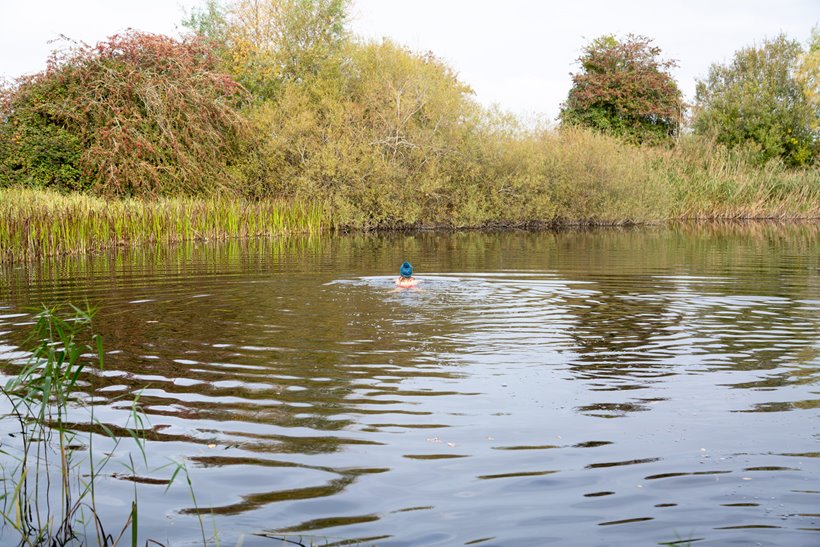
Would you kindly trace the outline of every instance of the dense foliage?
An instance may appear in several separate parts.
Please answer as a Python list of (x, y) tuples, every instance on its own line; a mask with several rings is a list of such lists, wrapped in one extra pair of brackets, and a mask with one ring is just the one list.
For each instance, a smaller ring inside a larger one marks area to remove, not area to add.
[(349, 38), (346, 27), (348, 15), (348, 0), (236, 0), (223, 4), (210, 0), (201, 9), (195, 10), (183, 24), (209, 42), (221, 58), (223, 68), (259, 98), (274, 99), (285, 82), (300, 81), (333, 71), (344, 61), (339, 53)]
[(739, 50), (729, 65), (715, 64), (711, 66), (707, 79), (698, 82), (694, 123), (695, 132), (713, 137), (718, 142), (731, 147), (742, 145), (753, 146), (758, 161), (763, 162), (773, 158), (781, 158), (789, 164), (797, 166), (815, 163), (820, 151), (820, 132), (817, 127), (820, 114), (817, 85), (819, 39), (815, 31), (814, 48), (805, 55), (799, 43), (788, 39), (782, 34), (758, 47), (749, 47)]
[(3, 90), (0, 117), (0, 187), (15, 184), (89, 190), (112, 195), (144, 194), (207, 193), (238, 184), (229, 167), (240, 153), (246, 122), (237, 109), (246, 96), (241, 87), (229, 76), (216, 71), (216, 61), (205, 42), (196, 38), (182, 41), (133, 31), (113, 37), (94, 46), (81, 45), (51, 55), (46, 72), (20, 79), (13, 88)]
[[(680, 134), (681, 95), (668, 71), (675, 63), (660, 59), (660, 50), (645, 37), (601, 37), (588, 45), (561, 116), (562, 128), (526, 127), (512, 115), (480, 106), (454, 71), (432, 53), (418, 53), (390, 41), (363, 41), (347, 32), (347, 0), (210, 0), (184, 22), (193, 33), (182, 40), (131, 32), (92, 46), (79, 46), (52, 57), (47, 70), (3, 90), (0, 118), (0, 185), (45, 187), (115, 196), (191, 195), (204, 200), (190, 216), (201, 220), (186, 222), (186, 201), (162, 224), (160, 209), (128, 202), (123, 223), (97, 212), (102, 204), (78, 206), (68, 199), (59, 215), (44, 205), (29, 211), (30, 194), (0, 194), (14, 206), (0, 207), (0, 218), (23, 219), (0, 225), (0, 243), (19, 256), (65, 248), (93, 248), (96, 237), (112, 241), (148, 242), (163, 224), (162, 240), (195, 238), (278, 233), (270, 208), (249, 205), (270, 202), (314, 207), (318, 224), (362, 229), (417, 226), (465, 227), (557, 223), (617, 223), (659, 220), (676, 216), (809, 216), (818, 214), (820, 183), (814, 170), (789, 170), (782, 164), (758, 166), (749, 147), (730, 148), (715, 137)], [(805, 101), (816, 106), (817, 55), (805, 54), (794, 78), (803, 83)], [(62, 247), (49, 239), (54, 231), (62, 233)], [(673, 146), (633, 146), (666, 142), (675, 134)], [(249, 211), (250, 224), (243, 228), (241, 211)], [(59, 202), (49, 191), (48, 202)]]
[(610, 34), (596, 39), (586, 46), (578, 61), (582, 71), (572, 75), (573, 84), (561, 111), (561, 121), (566, 124), (579, 124), (624, 138), (633, 143), (658, 143), (678, 133), (683, 110), (682, 94), (669, 71), (677, 62), (660, 58), (661, 51), (648, 37), (632, 35), (620, 40)]

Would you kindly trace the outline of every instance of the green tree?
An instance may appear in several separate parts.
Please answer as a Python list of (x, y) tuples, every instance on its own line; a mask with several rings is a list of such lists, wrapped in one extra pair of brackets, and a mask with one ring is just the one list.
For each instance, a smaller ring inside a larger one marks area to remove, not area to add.
[(820, 111), (818, 107), (816, 70), (817, 56), (816, 49), (805, 54), (799, 43), (781, 34), (775, 38), (764, 42), (760, 47), (749, 47), (739, 50), (730, 64), (712, 64), (706, 79), (697, 82), (694, 122), (694, 132), (712, 137), (718, 142), (728, 146), (749, 145), (757, 149), (757, 157), (761, 162), (780, 157), (789, 165), (799, 166), (815, 163), (818, 153), (818, 132), (817, 121)]
[(676, 134), (679, 128), (683, 106), (681, 93), (669, 70), (676, 65), (676, 61), (660, 59), (661, 50), (649, 38), (630, 34), (622, 41), (611, 34), (599, 37), (586, 46), (578, 60), (582, 71), (572, 75), (573, 84), (566, 101), (562, 106), (560, 117), (562, 123), (572, 125), (582, 125), (624, 138), (633, 143), (655, 143), (660, 142)]
[(311, 79), (323, 72), (336, 69), (341, 65), (339, 55), (348, 38), (346, 26), (349, 0), (234, 0), (223, 5), (215, 0), (208, 0), (203, 8), (194, 11), (183, 24), (197, 34), (206, 38), (219, 52), (226, 70), (255, 95), (262, 98), (271, 98), (281, 91), (284, 82)]

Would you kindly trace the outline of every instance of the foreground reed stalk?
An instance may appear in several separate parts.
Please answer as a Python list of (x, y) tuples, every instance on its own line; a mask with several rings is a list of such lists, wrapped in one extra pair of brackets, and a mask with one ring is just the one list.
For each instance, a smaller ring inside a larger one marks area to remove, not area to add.
[[(114, 547), (129, 540), (132, 547), (139, 543), (139, 511), (134, 454), (139, 453), (143, 464), (148, 465), (146, 449), (146, 419), (139, 404), (139, 394), (134, 397), (126, 422), (116, 435), (115, 429), (95, 419), (94, 408), (79, 392), (86, 366), (90, 364), (102, 370), (104, 358), (103, 342), (99, 335), (88, 335), (95, 311), (69, 306), (41, 309), (36, 313), (29, 342), (32, 346), (25, 361), (2, 363), (1, 371), (10, 378), (0, 389), (4, 409), (9, 409), (0, 419), (17, 422), (17, 430), (0, 452), (0, 537), (19, 535), (18, 545), (35, 547), (96, 544), (105, 547)], [(102, 522), (96, 498), (97, 483), (109, 476), (106, 469), (120, 450), (127, 451), (127, 462), (120, 462), (134, 482), (134, 496), (124, 523)], [(186, 477), (195, 508), (197, 504), (185, 464), (174, 462), (153, 471), (171, 466), (173, 473), (166, 481), (168, 490), (178, 475)], [(88, 421), (83, 428), (69, 416), (87, 410)], [(108, 449), (100, 453), (95, 448), (95, 431), (99, 438), (109, 440)], [(203, 546), (212, 540), (205, 536), (204, 523), (200, 517)], [(134, 443), (131, 451), (121, 442), (130, 438)], [(149, 539), (146, 544), (163, 545)], [(87, 437), (81, 433), (82, 428), (88, 431)]]
[(324, 207), (318, 204), (269, 200), (252, 202), (241, 200), (195, 198), (164, 198), (152, 201), (127, 199), (109, 200), (83, 194), (63, 194), (51, 191), (23, 189), (0, 190), (0, 260), (22, 261), (47, 256), (88, 253), (111, 247), (174, 243), (193, 240), (221, 240), (234, 238), (270, 237), (297, 234), (318, 234), (329, 226)]

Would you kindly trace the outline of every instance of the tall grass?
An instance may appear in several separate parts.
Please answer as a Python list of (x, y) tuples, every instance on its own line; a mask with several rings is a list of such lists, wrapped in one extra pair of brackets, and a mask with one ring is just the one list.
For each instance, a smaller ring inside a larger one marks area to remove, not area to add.
[[(131, 526), (132, 546), (137, 542), (138, 507), (136, 497), (132, 502), (129, 516), (117, 535), (106, 530), (98, 516), (95, 485), (115, 450), (99, 456), (94, 452), (93, 435), (85, 442), (79, 438), (69, 417), (77, 406), (75, 391), (85, 367), (92, 354), (101, 368), (103, 363), (102, 339), (96, 335), (86, 338), (84, 332), (92, 320), (93, 312), (73, 308), (72, 316), (67, 316), (57, 309), (43, 308), (37, 315), (32, 330), (30, 358), (13, 373), (0, 392), (11, 405), (11, 411), (2, 417), (17, 421), (19, 429), (3, 447), (4, 459), (14, 461), (14, 466), (3, 468), (3, 491), (0, 495), (0, 523), (19, 534), (19, 545), (64, 545), (76, 542), (83, 544), (94, 538), (99, 545), (116, 545)], [(135, 401), (129, 422), (125, 427), (144, 456), (143, 420)], [(95, 422), (92, 405), (91, 422), (107, 433), (116, 448), (120, 442), (106, 426)], [(87, 448), (87, 455), (77, 448)]]
[(742, 148), (728, 149), (707, 138), (689, 136), (680, 140), (673, 148), (666, 150), (646, 150), (655, 156), (653, 169), (671, 185), (674, 206), (671, 211), (672, 218), (684, 219), (820, 219), (820, 171), (813, 168), (790, 168), (777, 158), (762, 165), (755, 158), (756, 150)]
[(184, 241), (280, 236), (299, 233), (317, 234), (330, 226), (328, 213), (322, 204), (274, 200), (254, 201), (220, 198), (163, 198), (154, 200), (106, 199), (78, 193), (64, 194), (53, 191), (13, 188), (0, 191), (0, 260), (28, 260), (38, 257), (91, 252), (117, 246), (137, 246), (154, 243), (172, 243)]

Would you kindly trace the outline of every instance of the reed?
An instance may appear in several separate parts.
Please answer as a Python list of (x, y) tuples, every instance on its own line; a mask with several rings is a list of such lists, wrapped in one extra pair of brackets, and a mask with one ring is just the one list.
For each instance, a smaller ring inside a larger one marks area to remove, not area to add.
[(761, 165), (755, 159), (756, 150), (740, 148), (730, 150), (706, 138), (689, 136), (680, 140), (673, 148), (666, 150), (646, 150), (647, 153), (656, 155), (653, 170), (671, 186), (674, 205), (670, 215), (677, 219), (719, 220), (738, 219), (770, 219), (791, 220), (820, 218), (820, 172), (810, 167), (790, 168), (777, 158)]
[[(76, 542), (82, 545), (94, 537), (99, 545), (116, 545), (129, 527), (134, 529), (132, 545), (136, 545), (137, 503), (135, 498), (125, 523), (117, 536), (106, 531), (99, 519), (95, 493), (95, 483), (109, 462), (114, 451), (99, 456), (94, 452), (93, 435), (83, 442), (72, 425), (71, 419), (80, 402), (75, 393), (91, 354), (102, 368), (103, 350), (101, 338), (96, 335), (86, 338), (84, 334), (92, 319), (93, 311), (72, 307), (72, 317), (56, 309), (44, 308), (37, 313), (32, 329), (30, 357), (14, 371), (0, 392), (11, 405), (11, 411), (3, 417), (17, 422), (19, 430), (3, 448), (4, 462), (12, 461), (12, 465), (3, 467), (4, 490), (0, 497), (0, 527), (13, 529), (19, 536), (19, 545), (64, 545)], [(142, 416), (135, 402), (126, 428), (145, 457)], [(110, 434), (109, 429), (95, 421), (91, 406), (90, 422)], [(87, 448), (88, 456), (78, 456), (77, 446)], [(111, 434), (115, 449), (120, 441)], [(94, 529), (91, 533), (86, 529), (90, 523)]]
[(85, 253), (118, 246), (140, 246), (148, 244), (164, 244), (195, 240), (221, 240), (237, 238), (273, 237), (294, 234), (318, 234), (330, 227), (329, 214), (323, 204), (278, 200), (247, 201), (242, 199), (180, 197), (151, 200), (123, 199), (106, 199), (79, 193), (63, 194), (55, 191), (12, 188), (0, 191), (0, 260), (22, 261), (48, 256)]
[[(120, 427), (107, 425), (95, 418), (93, 402), (79, 392), (88, 364), (103, 369), (104, 353), (101, 335), (88, 335), (95, 311), (67, 305), (37, 310), (26, 350), (28, 358), (3, 365), (2, 372), (10, 378), (0, 389), (0, 394), (10, 405), (10, 411), (0, 417), (17, 423), (17, 430), (3, 446), (0, 500), (0, 533), (16, 532), (21, 546), (53, 546), (94, 544), (110, 547), (126, 542), (135, 547), (139, 544), (139, 507), (136, 483), (137, 469), (133, 452), (121, 444), (130, 437), (143, 463), (147, 466), (146, 440), (147, 422), (139, 403), (139, 393), (134, 396), (126, 423)], [(133, 498), (123, 524), (114, 529), (107, 528), (113, 523), (101, 521), (96, 494), (99, 482), (109, 475), (107, 469), (121, 450), (127, 453), (127, 460), (121, 463), (135, 482)], [(179, 475), (185, 477), (195, 506), (197, 501), (185, 463), (174, 462), (166, 491)], [(94, 436), (109, 440), (106, 450), (99, 450)], [(88, 424), (77, 421), (73, 416), (86, 410)], [(203, 546), (211, 541), (205, 534), (204, 521), (200, 518)], [(149, 539), (146, 544), (162, 545)]]

